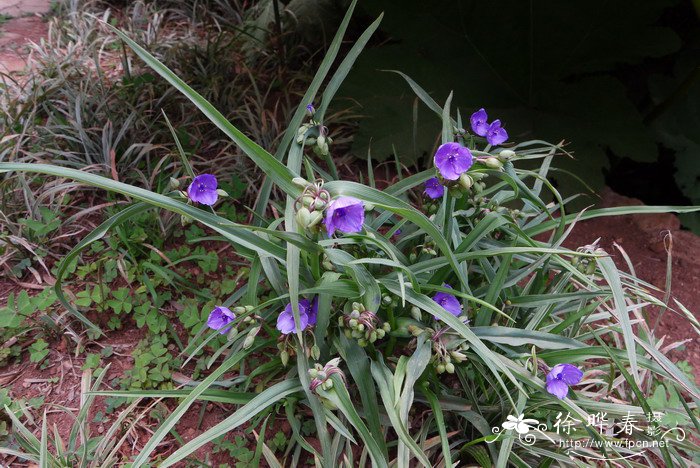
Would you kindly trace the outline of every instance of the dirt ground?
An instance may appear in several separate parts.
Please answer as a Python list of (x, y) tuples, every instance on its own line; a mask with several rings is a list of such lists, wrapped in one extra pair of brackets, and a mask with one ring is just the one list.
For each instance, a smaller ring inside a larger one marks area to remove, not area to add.
[(7, 20), (0, 25), (0, 73), (15, 72), (23, 70), (27, 62), (28, 45), (33, 42), (37, 43), (48, 33), (48, 27), (41, 15), (50, 11), (51, 5), (50, 0), (0, 0), (0, 15)]
[[(667, 254), (665, 246), (665, 238), (672, 239), (672, 274), (671, 289), (672, 297), (678, 300), (698, 318), (700, 318), (700, 258), (696, 255), (700, 250), (700, 237), (688, 231), (681, 230), (679, 218), (672, 214), (654, 214), (650, 215), (616, 216), (580, 222), (565, 243), (566, 247), (573, 248), (591, 243), (600, 237), (600, 246), (613, 257), (617, 265), (625, 271), (629, 270), (621, 253), (612, 245), (615, 243), (622, 247), (630, 258), (636, 274), (641, 279), (665, 290), (667, 265)], [(672, 311), (668, 311), (663, 314), (657, 330), (657, 337), (666, 336), (665, 344), (686, 340), (691, 340), (683, 347), (672, 351), (668, 354), (674, 361), (686, 360), (694, 367), (696, 382), (700, 385), (700, 341), (685, 317), (680, 317)], [(643, 205), (641, 201), (617, 194), (608, 188), (602, 192), (601, 207), (608, 207), (634, 205)], [(658, 311), (652, 311), (652, 318), (655, 322)]]

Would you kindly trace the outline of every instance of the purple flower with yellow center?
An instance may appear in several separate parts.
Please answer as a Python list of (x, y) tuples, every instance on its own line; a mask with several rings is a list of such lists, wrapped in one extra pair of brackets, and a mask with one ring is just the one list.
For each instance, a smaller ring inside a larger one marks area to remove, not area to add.
[(470, 118), (471, 128), (475, 134), (483, 137), (487, 135), (489, 125), (487, 122), (488, 117), (486, 111), (482, 108), (472, 114)]
[[(462, 306), (460, 302), (454, 295), (444, 292), (438, 292), (432, 297), (433, 301), (455, 316), (459, 316), (462, 311)], [(450, 285), (444, 283), (443, 287), (451, 289), (453, 288)], [(433, 317), (437, 320), (440, 319), (436, 316)]]
[(214, 205), (218, 198), (217, 188), (218, 186), (217, 180), (215, 176), (210, 174), (202, 174), (195, 177), (187, 189), (188, 196), (191, 201), (210, 206)]
[(560, 399), (566, 398), (570, 386), (577, 384), (582, 380), (583, 373), (580, 369), (573, 365), (569, 364), (558, 364), (552, 368), (546, 377), (546, 391)]
[(443, 185), (441, 185), (437, 177), (429, 178), (425, 183), (425, 188), (424, 192), (429, 198), (433, 199), (437, 199), (442, 197), (445, 189)]
[(329, 238), (337, 229), (344, 233), (353, 233), (361, 231), (364, 221), (365, 214), (364, 207), (364, 203), (360, 200), (353, 197), (344, 196), (333, 200), (326, 210), (325, 221), (324, 221)]
[(493, 146), (499, 145), (503, 143), (508, 140), (508, 135), (505, 129), (501, 125), (501, 121), (497, 119), (489, 125), (488, 130), (486, 134), (486, 138), (489, 144)]
[(439, 147), (434, 156), (434, 163), (443, 178), (449, 180), (457, 180), (461, 174), (465, 172), (472, 166), (473, 160), (472, 154), (468, 148), (461, 146), (459, 143), (451, 142), (443, 144)]
[(227, 308), (222, 306), (216, 306), (210, 313), (207, 322), (207, 326), (212, 329), (218, 330), (220, 334), (226, 334), (231, 328), (231, 323), (235, 318), (235, 314)]
[[(288, 334), (297, 332), (291, 303), (289, 303), (278, 317), (276, 327), (282, 334)], [(299, 316), (301, 328), (303, 330), (307, 328), (307, 326), (316, 324), (317, 315), (317, 304), (315, 310), (307, 299), (301, 299), (299, 302)]]

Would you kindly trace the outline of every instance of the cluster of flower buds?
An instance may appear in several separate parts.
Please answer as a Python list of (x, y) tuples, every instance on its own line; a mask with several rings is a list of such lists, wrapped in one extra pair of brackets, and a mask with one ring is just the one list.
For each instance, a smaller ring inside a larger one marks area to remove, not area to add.
[[(280, 358), (283, 366), (287, 366), (290, 358), (296, 356), (297, 350), (295, 342), (295, 334), (283, 334), (278, 338), (277, 347), (280, 353)], [(319, 359), (320, 355), (320, 349), (315, 342), (315, 338), (312, 332), (303, 334), (305, 342), (304, 347), (307, 358), (312, 358), (315, 360)]]
[(432, 256), (436, 256), (437, 252), (435, 249), (435, 244), (432, 242), (428, 242), (416, 246), (413, 251), (409, 254), (409, 261), (413, 263), (417, 261), (421, 254), (426, 254)]
[(451, 374), (455, 372), (455, 363), (459, 364), (465, 361), (468, 357), (463, 353), (469, 349), (469, 345), (463, 337), (455, 332), (450, 327), (445, 327), (435, 330), (428, 327), (424, 328), (417, 325), (408, 325), (408, 331), (415, 337), (427, 332), (432, 344), (432, 352), (431, 362), (437, 373), (441, 374), (446, 372)]
[[(243, 347), (245, 349), (249, 349), (253, 344), (256, 336), (257, 336), (261, 329), (262, 318), (257, 315), (250, 315), (245, 317), (240, 321), (245, 325), (250, 326), (245, 339), (244, 338)], [(252, 310), (252, 306), (246, 306), (244, 307), (235, 307), (233, 310), (234, 313), (240, 314), (245, 312), (249, 312)], [(242, 308), (243, 312), (240, 312)]]
[(295, 201), (294, 207), (296, 212), (296, 219), (299, 226), (306, 230), (317, 232), (321, 229), (321, 225), (323, 220), (323, 212), (331, 200), (331, 196), (329, 192), (323, 188), (323, 182), (319, 180), (314, 183), (305, 185), (303, 192)]
[(514, 219), (516, 219), (523, 216), (523, 213), (519, 210), (501, 206), (497, 200), (493, 200), (482, 196), (474, 196), (468, 200), (469, 204), (473, 207), (473, 215), (477, 218), (481, 218), (490, 213), (495, 212), (503, 214), (509, 214)]
[(298, 130), (296, 140), (298, 144), (304, 144), (307, 146), (312, 146), (313, 152), (320, 156), (325, 156), (329, 155), (329, 147), (332, 142), (332, 138), (328, 134), (328, 128), (316, 121), (312, 118), (310, 122), (302, 124)]
[[(570, 262), (582, 273), (589, 275), (593, 275), (597, 268), (597, 260), (593, 257), (586, 257), (574, 256)], [(599, 247), (600, 237), (593, 242), (594, 243), (577, 248), (577, 252), (589, 254), (594, 254), (605, 255), (605, 251)]]
[(387, 332), (391, 331), (391, 325), (387, 322), (380, 323), (380, 319), (374, 312), (367, 310), (363, 304), (356, 302), (352, 304), (352, 312), (342, 315), (338, 318), (339, 326), (344, 329), (345, 337), (356, 339), (359, 345), (363, 347), (380, 339), (384, 338)]
[(308, 371), (309, 375), (312, 379), (310, 386), (311, 391), (315, 392), (320, 386), (323, 391), (328, 391), (332, 389), (334, 385), (331, 379), (331, 375), (339, 375), (344, 384), (345, 382), (345, 377), (339, 366), (340, 358), (335, 358), (331, 360), (324, 366), (317, 363), (314, 367)]

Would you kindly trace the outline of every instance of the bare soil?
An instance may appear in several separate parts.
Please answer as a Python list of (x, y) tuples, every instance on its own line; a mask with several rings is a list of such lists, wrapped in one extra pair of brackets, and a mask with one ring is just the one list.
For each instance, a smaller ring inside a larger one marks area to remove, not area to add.
[[(672, 257), (671, 306), (675, 298), (700, 319), (700, 259), (697, 254), (700, 250), (700, 237), (688, 231), (681, 229), (678, 217), (672, 214), (653, 214), (649, 215), (616, 216), (580, 222), (565, 243), (570, 249), (589, 244), (600, 237), (600, 246), (610, 254), (620, 269), (630, 271), (621, 253), (613, 244), (619, 245), (630, 258), (637, 277), (665, 291), (668, 254)], [(670, 351), (669, 356), (675, 361), (686, 360), (694, 367), (696, 383), (700, 384), (700, 341), (687, 319), (678, 315), (674, 311), (668, 310), (662, 314), (656, 336), (665, 336), (665, 344), (688, 340), (684, 347)], [(643, 205), (642, 201), (617, 194), (608, 188), (602, 192), (601, 207)], [(654, 323), (660, 311), (652, 308), (651, 318)]]

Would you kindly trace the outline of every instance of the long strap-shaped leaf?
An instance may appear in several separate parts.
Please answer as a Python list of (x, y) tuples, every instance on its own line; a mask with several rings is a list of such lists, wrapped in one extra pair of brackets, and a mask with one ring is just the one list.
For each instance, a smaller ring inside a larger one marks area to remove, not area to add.
[[(281, 160), (286, 153), (295, 136), (297, 131), (306, 115), (306, 106), (312, 102), (330, 70), (340, 49), (341, 43), (355, 8), (357, 0), (353, 0), (348, 9), (334, 37), (324, 58), (319, 66), (317, 71), (311, 83), (307, 89), (285, 132), (282, 137), (280, 144), (275, 153), (275, 158)], [(254, 210), (262, 218), (263, 213), (267, 208), (273, 180), (266, 178), (263, 183)]]
[(161, 194), (86, 172), (52, 165), (28, 163), (0, 163), (0, 172), (17, 171), (40, 173), (69, 178), (86, 184), (128, 196), (191, 218), (208, 226), (221, 234), (233, 243), (256, 252), (262, 256), (272, 256), (283, 262), (285, 261), (286, 253), (284, 248), (251, 232), (249, 228), (243, 225), (232, 225), (229, 220)]
[(208, 376), (187, 395), (178, 406), (154, 433), (140, 452), (134, 461), (131, 467), (136, 468), (142, 466), (149, 461), (149, 456), (157, 446), (171, 430), (199, 397), (202, 394), (220, 377), (227, 371), (246, 357), (256, 349), (262, 349), (265, 345), (269, 345), (269, 341), (258, 343), (258, 345), (248, 350), (241, 350), (233, 354), (228, 358), (213, 372)]
[(459, 266), (450, 246), (442, 234), (425, 215), (407, 203), (395, 197), (355, 182), (343, 181), (328, 182), (324, 187), (333, 195), (347, 195), (352, 196), (406, 218), (424, 230), (427, 235), (432, 239), (443, 254), (457, 275), (462, 285), (468, 290), (468, 281), (463, 271)]
[(121, 31), (106, 23), (104, 24), (118, 35), (144, 62), (193, 102), (207, 117), (239, 146), (243, 152), (251, 158), (271, 180), (289, 195), (296, 196), (300, 193), (300, 188), (293, 183), (292, 179), (297, 176), (272, 155), (245, 135), (232, 124), (210, 103), (202, 96), (190, 87), (173, 72), (143, 48)]
[[(502, 362), (497, 355), (486, 346), (481, 339), (478, 338), (470, 328), (427, 296), (417, 293), (411, 289), (406, 289), (406, 301), (437, 317), (467, 340), (486, 365), (489, 368), (503, 388), (510, 400), (510, 395), (507, 391), (507, 388), (500, 376), (499, 371), (506, 375), (519, 389), (524, 392), (524, 390), (519, 382), (513, 374)], [(393, 282), (385, 281), (384, 284), (392, 293), (396, 294), (400, 293), (398, 282)]]
[(227, 432), (232, 430), (250, 420), (257, 414), (289, 395), (296, 393), (302, 390), (301, 386), (298, 379), (291, 379), (282, 381), (265, 390), (235, 412), (223, 421), (187, 443), (171, 455), (158, 466), (165, 468), (173, 465), (193, 453), (201, 447)]

